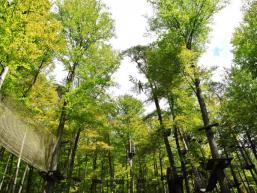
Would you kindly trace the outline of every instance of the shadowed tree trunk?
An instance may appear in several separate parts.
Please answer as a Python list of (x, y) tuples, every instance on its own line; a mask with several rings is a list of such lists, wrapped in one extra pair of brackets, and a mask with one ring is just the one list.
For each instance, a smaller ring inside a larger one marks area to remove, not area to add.
[[(196, 78), (194, 83), (195, 87), (195, 93), (200, 107), (202, 118), (204, 125), (204, 127), (208, 127), (210, 123), (209, 122), (209, 118), (207, 108), (204, 99), (202, 95), (202, 91), (200, 85), (200, 79)], [(214, 134), (211, 128), (205, 130), (210, 148), (212, 156), (212, 158), (219, 158), (218, 148), (214, 138)], [(220, 187), (222, 193), (230, 193), (230, 190), (227, 185), (225, 181), (225, 174), (223, 170), (221, 169), (217, 169), (216, 173), (218, 178), (218, 180)]]
[(254, 156), (257, 161), (257, 154), (255, 142), (252, 140), (252, 136), (251, 136), (249, 131), (246, 131), (246, 135), (249, 142), (250, 142), (250, 146)]
[(81, 129), (79, 128), (76, 133), (76, 135), (73, 147), (71, 153), (71, 157), (69, 163), (69, 169), (67, 175), (68, 184), (67, 188), (68, 192), (70, 192), (70, 188), (72, 180), (72, 176), (74, 168), (75, 158), (78, 146), (79, 139), (81, 131)]
[(5, 149), (6, 148), (2, 147), (0, 149), (0, 162), (2, 160), (4, 155)]
[(21, 181), (18, 193), (21, 193), (24, 185), (25, 180), (27, 173), (28, 169), (29, 171), (29, 166), (27, 165), (24, 171), (23, 176), (21, 180)]
[(10, 164), (11, 166), (13, 160), (13, 156), (14, 155), (10, 154), (7, 161), (3, 175), (0, 183), (0, 192), (4, 191), (2, 190), (4, 187), (4, 183), (6, 178), (6, 174), (7, 176), (10, 169)]
[(114, 177), (114, 167), (113, 158), (110, 150), (109, 149), (108, 154), (109, 169), (110, 179), (110, 191), (113, 192), (114, 190), (114, 183), (113, 185)]
[(30, 165), (27, 179), (26, 192), (27, 193), (31, 193), (31, 189), (33, 181), (32, 178), (33, 180), (33, 167), (31, 166)]
[(170, 180), (170, 188), (169, 188), (171, 192), (169, 193), (182, 193), (182, 189), (179, 184), (178, 181), (178, 177), (175, 165), (174, 155), (173, 155), (169, 141), (167, 133), (166, 134), (165, 129), (163, 121), (162, 114), (160, 106), (158, 97), (156, 93), (156, 90), (152, 83), (148, 80), (150, 84), (150, 86), (152, 93), (153, 98), (156, 108), (159, 122), (161, 131), (163, 136), (164, 143), (165, 145), (166, 151), (168, 155), (170, 167), (170, 174), (172, 174), (168, 177), (170, 177), (169, 182)]
[[(92, 178), (91, 188), (90, 189), (91, 193), (96, 193), (97, 187), (97, 183), (95, 182), (99, 179), (97, 179), (97, 175), (95, 174), (94, 174)], [(97, 168), (97, 157), (98, 153), (97, 155), (97, 149), (94, 154), (93, 161), (93, 172), (95, 173)]]
[[(237, 150), (235, 150), (237, 158), (240, 164), (240, 166), (242, 170), (241, 170), (243, 174), (244, 180), (241, 175), (241, 177), (243, 184), (247, 192), (250, 192), (249, 185), (250, 185), (247, 177), (243, 168), (244, 166), (244, 164), (243, 164), (240, 156)], [(240, 172), (239, 173), (240, 175)]]
[[(108, 158), (109, 168), (110, 182), (109, 181), (110, 185), (110, 192), (113, 192), (114, 190), (114, 173), (115, 175), (114, 170), (114, 164), (112, 152), (109, 150), (108, 153)], [(107, 140), (109, 145), (111, 145), (110, 136), (109, 132), (107, 135)]]
[[(59, 123), (57, 131), (57, 140), (54, 152), (53, 153), (51, 163), (51, 171), (57, 171), (57, 165), (59, 160), (59, 156), (61, 148), (61, 142), (63, 134), (64, 127), (67, 119), (67, 108), (68, 102), (65, 98), (62, 106), (61, 113), (59, 121)], [(78, 65), (78, 63), (74, 63), (67, 77), (67, 81), (66, 82), (67, 86), (66, 93), (67, 93), (71, 90), (72, 86), (75, 76), (75, 72)], [(56, 182), (51, 178), (47, 178), (45, 183), (44, 192), (45, 193), (52, 193)]]
[(163, 158), (161, 154), (161, 150), (159, 148), (159, 157), (160, 169), (160, 173), (162, 185), (162, 191), (165, 192), (165, 185), (163, 171)]
[[(184, 156), (182, 153), (179, 141), (179, 130), (175, 124), (174, 127), (174, 135), (176, 143), (176, 145), (178, 153), (180, 160), (182, 170), (183, 178), (184, 180), (185, 178), (185, 182), (186, 192), (189, 193), (190, 193), (190, 188), (188, 179), (187, 174), (185, 161)], [(173, 97), (168, 97), (169, 104), (172, 116), (173, 122), (175, 121), (176, 117), (176, 115), (174, 109), (175, 105), (175, 101), (171, 98)]]

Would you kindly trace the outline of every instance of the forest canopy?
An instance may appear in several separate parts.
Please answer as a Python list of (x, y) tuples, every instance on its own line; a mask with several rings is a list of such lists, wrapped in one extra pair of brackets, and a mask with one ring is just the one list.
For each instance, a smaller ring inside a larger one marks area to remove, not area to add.
[[(216, 68), (210, 68), (209, 64), (199, 65), (199, 61), (206, 49), (214, 16), (231, 2), (224, 0), (147, 0), (154, 13), (148, 20), (149, 34), (154, 34), (155, 40), (146, 45), (135, 45), (125, 50), (115, 50), (110, 42), (115, 36), (115, 21), (109, 8), (101, 0), (11, 0), (0, 0), (0, 192), (7, 193), (126, 193), (198, 193), (202, 192), (241, 193), (253, 193), (257, 191), (257, 151), (256, 147), (257, 137), (257, 0), (245, 0), (243, 10), (244, 17), (239, 26), (235, 29), (231, 40), (233, 57), (230, 68), (225, 72), (225, 79), (216, 82), (211, 78)], [(110, 91), (117, 84), (112, 77), (120, 68), (123, 59), (130, 59), (130, 68), (137, 68), (139, 75), (129, 77), (134, 86), (135, 95), (126, 94), (115, 97)], [(64, 69), (64, 81), (58, 82), (52, 73), (59, 65)], [(154, 108), (153, 112), (146, 111), (146, 104), (152, 104)], [(137, 94), (144, 94), (147, 98), (143, 102), (137, 98)]]

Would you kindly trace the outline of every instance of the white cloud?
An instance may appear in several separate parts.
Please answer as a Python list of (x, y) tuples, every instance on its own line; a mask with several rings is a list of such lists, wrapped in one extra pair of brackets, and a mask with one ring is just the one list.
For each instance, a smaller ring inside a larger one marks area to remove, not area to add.
[(104, 3), (109, 7), (113, 17), (115, 21), (115, 29), (117, 38), (113, 39), (112, 42), (113, 46), (117, 49), (123, 50), (135, 45), (141, 44), (145, 44), (150, 42), (150, 38), (145, 36), (146, 31), (147, 27), (147, 20), (145, 16), (149, 16), (152, 15), (152, 7), (148, 4), (146, 0), (104, 0)]
[[(146, 16), (151, 16), (153, 13), (152, 7), (148, 4), (146, 0), (104, 0), (104, 2), (110, 9), (113, 18), (115, 22), (115, 26), (116, 38), (111, 39), (111, 43), (114, 48), (122, 51), (134, 46), (139, 45), (145, 45), (152, 42), (152, 38), (146, 35), (148, 25)], [(109, 89), (112, 95), (117, 96), (126, 94), (135, 95), (135, 94), (132, 90), (133, 84), (129, 80), (130, 75), (139, 79), (144, 79), (138, 72), (136, 68), (136, 65), (131, 62), (129, 58), (125, 58), (122, 62), (120, 67), (118, 71), (114, 74), (113, 78), (115, 82), (120, 85), (116, 88)], [(144, 101), (145, 96), (142, 94), (136, 97)]]

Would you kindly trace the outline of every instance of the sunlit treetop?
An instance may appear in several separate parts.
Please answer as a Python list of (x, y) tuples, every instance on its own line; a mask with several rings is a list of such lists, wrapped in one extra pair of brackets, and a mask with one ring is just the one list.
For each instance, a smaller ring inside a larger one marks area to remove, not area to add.
[(227, 1), (225, 0), (177, 0), (149, 0), (152, 4), (156, 10), (156, 16), (152, 19), (151, 24), (152, 29), (158, 32), (163, 32), (170, 35), (169, 38), (174, 38), (178, 41), (181, 41), (189, 49), (204, 46), (201, 44), (205, 43), (209, 30), (209, 23), (211, 22), (213, 15), (225, 5)]
[(232, 41), (234, 48), (234, 62), (243, 68), (251, 72), (254, 77), (257, 77), (257, 24), (257, 20), (256, 16), (257, 12), (257, 1), (250, 1), (248, 8), (246, 8), (246, 10), (243, 22), (234, 34), (233, 40)]

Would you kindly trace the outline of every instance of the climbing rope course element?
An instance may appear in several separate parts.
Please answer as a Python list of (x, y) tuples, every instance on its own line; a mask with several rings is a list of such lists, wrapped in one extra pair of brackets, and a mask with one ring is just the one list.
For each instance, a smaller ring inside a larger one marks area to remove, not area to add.
[(10, 152), (28, 164), (36, 168), (41, 171), (46, 172), (50, 171), (51, 165), (52, 153), (54, 150), (55, 145), (57, 140), (55, 136), (52, 134), (40, 129), (33, 125), (28, 123), (17, 115), (4, 104), (0, 103), (0, 145), (7, 149)]

